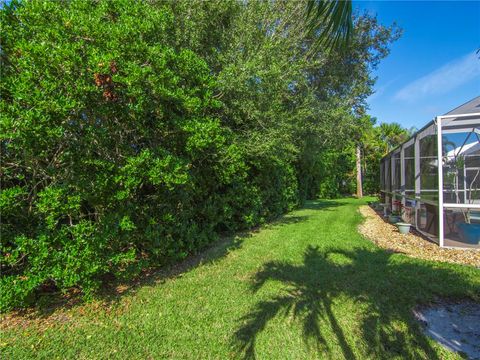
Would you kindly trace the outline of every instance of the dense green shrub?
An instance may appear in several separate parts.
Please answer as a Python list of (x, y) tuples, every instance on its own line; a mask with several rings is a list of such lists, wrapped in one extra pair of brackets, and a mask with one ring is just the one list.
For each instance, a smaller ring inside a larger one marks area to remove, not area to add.
[(220, 233), (250, 227), (290, 210), (307, 197), (332, 196), (351, 188), (338, 184), (350, 177), (349, 158), (337, 150), (352, 147), (348, 140), (356, 119), (354, 107), (359, 107), (371, 90), (368, 64), (381, 58), (390, 33), (368, 18), (360, 18), (356, 26), (365, 29), (351, 44), (356, 49), (347, 56), (318, 50), (315, 56), (305, 52), (313, 36), (285, 21), (275, 33), (267, 25), (305, 6), (298, 2), (285, 3), (290, 9), (273, 2), (169, 2), (117, 0), (113, 1), (12, 1), (0, 10), (2, 31), (1, 48), (0, 120), (1, 172), (1, 251), (0, 310), (31, 304), (42, 289), (66, 290), (75, 287), (90, 296), (106, 278), (132, 276), (145, 267), (181, 259), (214, 240)]
[[(40, 286), (51, 283), (61, 289), (78, 286), (87, 293), (96, 288), (103, 275), (128, 273), (143, 265), (143, 261), (161, 261), (167, 258), (181, 258), (212, 239), (218, 224), (234, 227), (233, 217), (246, 216), (239, 207), (229, 213), (225, 208), (233, 188), (240, 190), (236, 197), (246, 197), (253, 190), (245, 184), (246, 168), (241, 153), (229, 139), (230, 135), (210, 113), (219, 105), (212, 97), (215, 83), (205, 62), (189, 50), (176, 50), (168, 43), (175, 24), (170, 11), (141, 2), (122, 1), (108, 2), (79, 2), (32, 2), (2, 11), (2, 83), (1, 87), (2, 179), (1, 211), (2, 215), (2, 308), (23, 305)], [(214, 198), (224, 188), (225, 195)]]

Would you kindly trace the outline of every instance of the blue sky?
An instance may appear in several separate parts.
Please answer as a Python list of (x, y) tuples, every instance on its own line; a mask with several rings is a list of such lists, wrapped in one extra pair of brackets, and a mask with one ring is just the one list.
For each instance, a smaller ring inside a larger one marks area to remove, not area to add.
[(378, 122), (397, 122), (408, 128), (413, 126), (420, 128), (436, 115), (441, 115), (480, 94), (480, 54), (474, 54), (480, 47), (480, 1), (353, 1), (355, 8), (376, 14), (381, 24), (387, 25), (396, 22), (403, 31), (403, 36), (392, 45), (390, 55), (381, 62), (375, 74), (378, 78), (375, 88), (376, 93), (368, 99), (370, 115), (377, 117)]

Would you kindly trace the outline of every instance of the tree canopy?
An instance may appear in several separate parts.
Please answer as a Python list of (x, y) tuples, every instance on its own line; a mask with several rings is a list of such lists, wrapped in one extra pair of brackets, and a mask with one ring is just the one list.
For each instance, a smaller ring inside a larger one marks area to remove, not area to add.
[(293, 208), (307, 198), (336, 196), (354, 190), (354, 146), (373, 125), (365, 122), (366, 98), (371, 94), (374, 81), (371, 72), (388, 52), (388, 44), (399, 36), (397, 29), (379, 24), (376, 18), (368, 14), (354, 14), (350, 41), (341, 49), (318, 44), (319, 33), (308, 28), (308, 2), (220, 1), (78, 1), (12, 1), (0, 10), (1, 37), (0, 130), (2, 192), (0, 198), (2, 245), (1, 309), (19, 307), (31, 303), (42, 289), (49, 288), (65, 291), (76, 287), (89, 297), (106, 279), (133, 276), (147, 266), (158, 266), (194, 253), (223, 233), (254, 226)]

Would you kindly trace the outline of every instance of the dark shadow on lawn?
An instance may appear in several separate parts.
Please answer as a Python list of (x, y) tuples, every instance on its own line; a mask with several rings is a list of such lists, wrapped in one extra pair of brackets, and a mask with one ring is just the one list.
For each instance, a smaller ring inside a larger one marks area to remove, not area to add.
[(337, 207), (341, 206), (345, 206), (346, 204), (336, 200), (307, 200), (301, 207), (301, 209), (320, 210), (330, 210)]
[(278, 228), (287, 225), (295, 224), (300, 223), (307, 221), (310, 217), (311, 216), (302, 215), (296, 216), (298, 215), (290, 215), (286, 216), (282, 216), (265, 224), (262, 226), (257, 227), (251, 230), (255, 233), (263, 228), (267, 229)]
[[(231, 252), (241, 248), (244, 241), (263, 228), (275, 228), (307, 221), (310, 217), (306, 215), (290, 215), (286, 214), (275, 219), (262, 226), (258, 226), (247, 231), (240, 232), (234, 235), (223, 235), (221, 239), (195, 254), (188, 256), (185, 260), (174, 263), (167, 264), (160, 268), (152, 268), (143, 270), (141, 274), (132, 280), (120, 282), (114, 279), (106, 279), (104, 285), (96, 295), (96, 298), (103, 302), (108, 306), (118, 303), (123, 296), (134, 293), (140, 288), (146, 286), (154, 286), (167, 280), (181, 275), (200, 265), (214, 262), (224, 257)], [(83, 303), (80, 291), (73, 290), (65, 295), (48, 289), (38, 294), (35, 307), (15, 312), (15, 314), (23, 317), (35, 319), (40, 318), (48, 318), (58, 310), (73, 308)], [(331, 207), (343, 205), (334, 201), (308, 201), (304, 208), (326, 210)]]
[[(277, 228), (286, 225), (294, 224), (304, 222), (310, 219), (311, 216), (307, 215), (294, 215), (284, 214), (286, 215), (281, 215), (275, 219), (270, 220), (269, 222), (262, 226), (257, 227), (252, 230), (256, 231), (262, 228)], [(308, 200), (297, 210), (314, 210), (329, 211), (333, 210), (333, 208), (341, 206), (345, 206), (345, 204), (334, 200)]]
[[(479, 297), (479, 292), (460, 275), (446, 268), (419, 261), (391, 261), (392, 255), (382, 250), (357, 249), (349, 251), (339, 249), (321, 250), (316, 247), (309, 246), (304, 253), (304, 261), (302, 265), (279, 262), (266, 263), (262, 270), (257, 273), (252, 283), (252, 291), (256, 292), (269, 280), (280, 281), (285, 285), (285, 291), (267, 300), (259, 302), (251, 311), (243, 317), (233, 339), (233, 345), (239, 357), (250, 359), (255, 359), (255, 344), (257, 336), (273, 318), (279, 316), (292, 318), (300, 324), (303, 329), (303, 336), (307, 348), (328, 352), (331, 347), (339, 347), (345, 359), (356, 359), (354, 349), (357, 347), (347, 335), (350, 329), (341, 326), (334, 312), (332, 305), (337, 297), (346, 295), (359, 305), (364, 318), (360, 320), (360, 339), (357, 333), (357, 343), (366, 343), (366, 349), (359, 358), (388, 359), (395, 357), (415, 359), (419, 358), (438, 359), (436, 353), (420, 330), (413, 317), (411, 310), (419, 303), (433, 301), (437, 295), (455, 296), (455, 288), (459, 294), (468, 290), (470, 296)], [(336, 341), (327, 341), (326, 332), (333, 336)], [(406, 324), (407, 331), (399, 330), (399, 324)], [(449, 283), (455, 285), (449, 289)]]

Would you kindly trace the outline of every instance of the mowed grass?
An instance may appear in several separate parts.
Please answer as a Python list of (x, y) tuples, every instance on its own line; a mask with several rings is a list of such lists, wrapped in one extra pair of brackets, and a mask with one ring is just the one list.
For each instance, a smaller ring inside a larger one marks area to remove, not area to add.
[(47, 359), (157, 359), (161, 358), (184, 359), (217, 359), (240, 358), (275, 359), (452, 359), (461, 357), (444, 349), (423, 335), (412, 314), (412, 309), (419, 304), (426, 304), (441, 298), (462, 299), (467, 297), (478, 301), (480, 297), (480, 270), (471, 267), (423, 261), (384, 251), (359, 235), (356, 229), (362, 219), (357, 209), (364, 201), (344, 199), (332, 201), (311, 201), (304, 207), (257, 231), (226, 240), (204, 253), (200, 263), (181, 271), (173, 271), (168, 277), (164, 272), (151, 277), (133, 290), (109, 299), (109, 307), (98, 307), (90, 304), (63, 311), (64, 317), (57, 315), (51, 326), (43, 326), (41, 321), (3, 331), (1, 341), (2, 359), (42, 358)]

